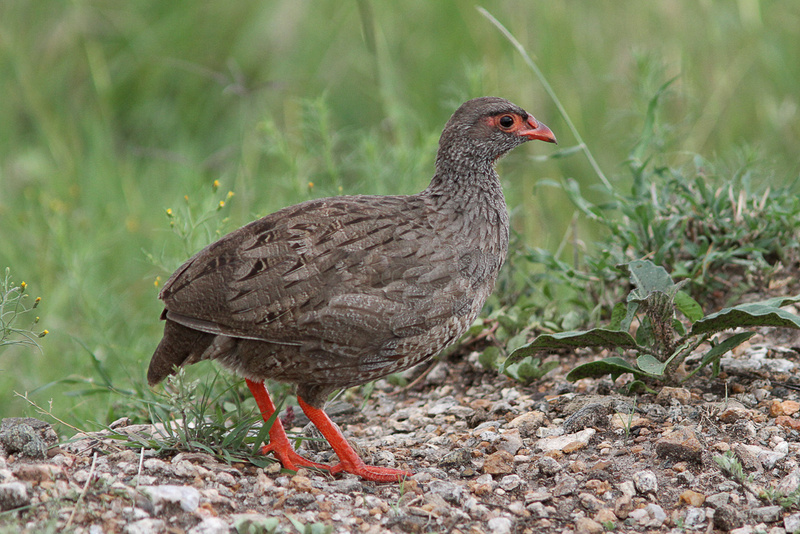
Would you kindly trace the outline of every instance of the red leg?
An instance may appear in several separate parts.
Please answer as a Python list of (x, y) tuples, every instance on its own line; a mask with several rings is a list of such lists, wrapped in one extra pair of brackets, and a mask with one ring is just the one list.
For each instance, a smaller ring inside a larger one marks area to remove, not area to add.
[[(273, 451), (276, 458), (280, 461), (284, 468), (297, 471), (299, 467), (311, 467), (329, 470), (331, 466), (316, 463), (304, 458), (293, 449), (285, 432), (280, 418), (276, 417), (269, 431), (270, 440), (269, 444), (263, 446), (260, 451), (263, 455)], [(247, 379), (246, 382), (257, 403), (265, 423), (269, 420), (276, 410), (263, 381), (255, 382)]]
[(366, 480), (378, 482), (394, 482), (412, 476), (410, 472), (390, 468), (366, 465), (323, 410), (311, 406), (298, 396), (298, 403), (304, 412), (320, 431), (330, 444), (340, 459), (340, 463), (330, 468), (331, 473), (347, 472), (358, 475)]

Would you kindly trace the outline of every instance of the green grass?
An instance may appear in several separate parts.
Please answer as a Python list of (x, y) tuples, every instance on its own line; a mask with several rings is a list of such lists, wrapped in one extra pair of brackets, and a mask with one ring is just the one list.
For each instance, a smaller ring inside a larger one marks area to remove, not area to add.
[[(0, 415), (34, 414), (13, 392), (28, 392), (42, 406), (52, 398), (57, 415), (83, 429), (101, 425), (126, 409), (116, 395), (87, 395), (86, 380), (136, 395), (144, 391), (144, 368), (160, 336), (156, 283), (203, 243), (254, 218), (307, 198), (343, 193), (413, 193), (428, 185), (439, 129), (461, 100), (485, 94), (504, 96), (525, 107), (552, 128), (564, 149), (574, 145), (565, 123), (522, 58), (492, 24), (469, 3), (436, 3), (414, 0), (398, 5), (378, 2), (215, 1), (192, 4), (165, 2), (73, 2), (8, 0), (0, 8), (0, 268), (10, 267), (15, 281), (27, 281), (27, 294), (42, 297), (37, 328), (48, 329), (41, 352), (14, 345), (0, 354)], [(629, 173), (620, 165), (640, 139), (649, 99), (666, 80), (679, 76), (663, 99), (659, 152), (668, 163), (752, 153), (771, 171), (765, 179), (778, 188), (797, 176), (800, 130), (796, 97), (800, 68), (795, 36), (800, 9), (792, 3), (730, 2), (672, 2), (632, 6), (609, 1), (547, 4), (518, 0), (481, 3), (520, 40), (547, 78), (611, 182), (629, 183)], [(500, 164), (514, 227), (523, 244), (556, 251), (576, 209), (557, 188), (533, 188), (540, 178), (575, 178), (591, 201), (604, 201), (603, 193), (591, 190), (599, 181), (586, 160), (577, 156), (533, 162), (533, 156), (553, 153), (551, 148), (528, 144)], [(192, 210), (196, 217), (212, 211), (215, 217), (187, 239), (171, 231), (166, 209)], [(580, 238), (589, 243), (600, 229), (580, 218)], [(220, 211), (214, 207), (231, 189), (235, 194)], [(209, 372), (204, 363), (189, 374)]]

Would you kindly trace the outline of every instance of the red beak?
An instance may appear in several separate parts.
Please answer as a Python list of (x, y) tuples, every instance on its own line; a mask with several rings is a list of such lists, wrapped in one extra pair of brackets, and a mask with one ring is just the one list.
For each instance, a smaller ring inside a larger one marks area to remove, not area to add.
[(530, 127), (526, 129), (524, 127), (518, 130), (518, 135), (523, 136), (530, 140), (539, 140), (557, 144), (556, 138), (551, 130), (544, 124), (536, 120), (533, 116), (529, 115), (525, 124)]

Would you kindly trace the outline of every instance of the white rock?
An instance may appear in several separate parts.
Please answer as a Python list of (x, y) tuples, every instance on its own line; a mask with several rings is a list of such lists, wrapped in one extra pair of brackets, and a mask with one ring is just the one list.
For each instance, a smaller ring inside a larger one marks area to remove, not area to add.
[(499, 484), (500, 488), (506, 491), (511, 491), (515, 489), (521, 485), (523, 481), (521, 477), (515, 474), (511, 474), (502, 477)]
[(511, 534), (512, 521), (505, 517), (496, 517), (489, 520), (487, 524), (488, 530), (494, 534)]
[(230, 527), (225, 521), (218, 517), (207, 517), (202, 521), (190, 529), (189, 529), (188, 534), (228, 534), (230, 531)]
[(784, 518), (784, 527), (787, 532), (797, 532), (800, 528), (800, 513), (795, 513)]
[(156, 534), (165, 532), (166, 525), (164, 521), (160, 519), (143, 519), (127, 524), (123, 529), (124, 534)]
[(625, 495), (629, 497), (633, 497), (636, 493), (635, 484), (630, 480), (626, 480), (618, 485), (619, 490)]
[(437, 401), (428, 407), (427, 412), (428, 415), (432, 416), (445, 413), (452, 407), (458, 404), (457, 400), (451, 396), (447, 396), (437, 400)]
[(588, 444), (591, 438), (597, 433), (593, 428), (587, 428), (579, 432), (571, 434), (541, 438), (536, 442), (535, 447), (545, 453), (553, 451), (562, 451), (568, 445), (576, 441), (584, 444)]
[(642, 525), (644, 525), (648, 523), (650, 519), (648, 512), (643, 508), (639, 508), (641, 509), (636, 509), (632, 511), (628, 514), (628, 518)]
[(651, 503), (644, 507), (651, 519), (650, 526), (658, 527), (666, 521), (667, 517), (665, 512), (662, 507), (654, 503)]
[(656, 475), (651, 470), (643, 470), (633, 474), (632, 479), (636, 488), (639, 493), (656, 493), (658, 490), (658, 484)]
[(771, 469), (781, 460), (786, 457), (786, 453), (781, 453), (756, 445), (738, 444), (736, 448), (740, 448), (745, 450), (757, 458), (766, 469)]
[(158, 486), (142, 486), (139, 488), (142, 493), (149, 497), (154, 507), (156, 514), (159, 514), (164, 507), (170, 503), (178, 503), (182, 509), (188, 512), (192, 512), (198, 508), (200, 499), (200, 493), (196, 488), (189, 486), (167, 485), (160, 485)]
[(8, 483), (0, 484), (0, 510), (9, 510), (24, 506), (30, 503), (30, 499), (25, 484), (21, 482), (10, 482)]
[(698, 529), (705, 522), (706, 518), (706, 514), (704, 509), (690, 506), (687, 510), (686, 515), (684, 519), (684, 526), (689, 529)]

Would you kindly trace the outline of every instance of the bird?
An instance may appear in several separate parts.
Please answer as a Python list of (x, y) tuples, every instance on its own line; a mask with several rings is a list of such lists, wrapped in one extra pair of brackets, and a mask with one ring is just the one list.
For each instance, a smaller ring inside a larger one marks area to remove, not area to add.
[[(266, 424), (273, 418), (268, 442), (259, 452), (273, 454), (284, 468), (295, 471), (302, 466), (323, 469), (332, 474), (347, 472), (373, 482), (394, 482), (412, 475), (409, 471), (366, 464), (323, 410), (327, 398), (336, 390), (360, 385), (409, 368), (433, 357), (464, 334), (481, 311), (508, 253), (509, 217), (495, 163), (510, 150), (531, 139), (557, 143), (552, 131), (520, 107), (500, 97), (481, 97), (466, 101), (455, 111), (442, 130), (432, 179), (428, 187), (415, 195), (358, 195), (313, 199), (280, 210), (239, 228), (199, 251), (172, 274), (158, 294), (163, 303), (164, 334), (151, 359), (146, 377), (152, 387), (181, 367), (210, 359), (245, 379)], [(294, 384), (298, 404), (336, 452), (340, 463), (333, 465), (311, 462), (293, 449), (265, 385), (265, 379)]]

